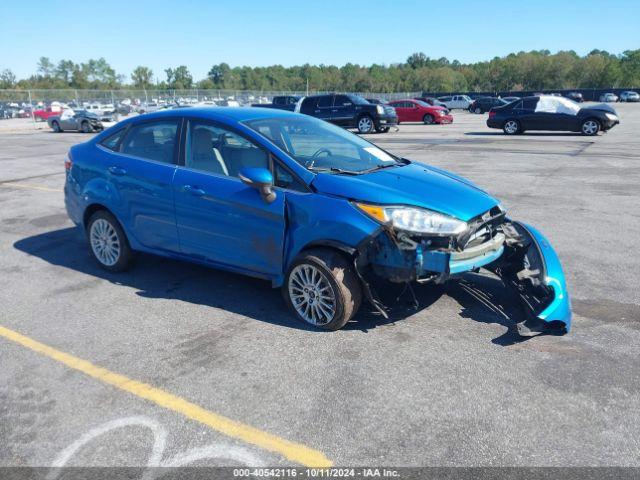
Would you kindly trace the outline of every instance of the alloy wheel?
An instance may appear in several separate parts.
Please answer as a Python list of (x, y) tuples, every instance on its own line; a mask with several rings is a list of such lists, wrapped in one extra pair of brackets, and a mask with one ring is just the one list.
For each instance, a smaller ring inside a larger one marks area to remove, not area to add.
[(583, 123), (582, 130), (584, 134), (589, 135), (593, 135), (597, 133), (599, 129), (599, 127), (598, 123), (594, 120), (588, 120)]
[(505, 132), (509, 134), (513, 134), (517, 133), (518, 129), (518, 125), (517, 121), (513, 120), (510, 120), (505, 123), (504, 128)]
[(92, 223), (90, 230), (90, 242), (92, 250), (97, 259), (104, 265), (109, 267), (115, 265), (119, 260), (121, 252), (120, 240), (116, 231), (113, 225), (103, 218), (99, 218)]
[(358, 122), (358, 128), (360, 132), (364, 133), (368, 133), (372, 130), (373, 126), (372, 120), (368, 117), (362, 117)]
[(291, 302), (296, 311), (307, 323), (318, 326), (324, 325), (330, 322), (335, 315), (336, 309), (336, 299), (335, 294), (331, 285), (321, 270), (310, 264), (302, 264), (295, 267), (289, 276), (288, 291)]

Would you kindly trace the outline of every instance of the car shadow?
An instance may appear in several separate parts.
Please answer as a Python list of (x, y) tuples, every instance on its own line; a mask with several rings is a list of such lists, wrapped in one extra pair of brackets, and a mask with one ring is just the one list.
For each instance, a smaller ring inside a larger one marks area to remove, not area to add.
[[(260, 321), (296, 329), (317, 332), (323, 332), (299, 321), (288, 312), (278, 289), (272, 289), (270, 282), (182, 261), (146, 254), (137, 254), (135, 267), (128, 272), (114, 273), (103, 270), (91, 256), (84, 234), (78, 227), (69, 227), (24, 238), (13, 243), (16, 249), (50, 263), (136, 290), (136, 295), (147, 298), (174, 299), (189, 303), (217, 308)], [(431, 306), (444, 295), (450, 296), (462, 307), (460, 316), (482, 323), (496, 323), (505, 327), (507, 332), (492, 341), (499, 345), (509, 345), (520, 341), (515, 329), (515, 322), (522, 320), (518, 302), (508, 295), (501, 280), (483, 275), (467, 274), (462, 279), (442, 285), (419, 285), (413, 286), (384, 283), (384, 288), (374, 288), (387, 310), (388, 318), (384, 317), (367, 302), (363, 302), (360, 312), (343, 329), (367, 332), (379, 326), (399, 322)], [(67, 286), (52, 290), (51, 294), (69, 293), (76, 290)]]
[(578, 132), (526, 132), (515, 135), (507, 135), (501, 131), (483, 131), (479, 132), (466, 132), (463, 134), (470, 136), (496, 136), (517, 138), (518, 137), (557, 137), (578, 136), (582, 137), (583, 135)]

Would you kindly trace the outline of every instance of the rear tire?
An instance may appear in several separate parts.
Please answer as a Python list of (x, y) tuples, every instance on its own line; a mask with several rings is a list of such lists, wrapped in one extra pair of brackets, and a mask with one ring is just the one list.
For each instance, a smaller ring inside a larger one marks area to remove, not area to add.
[(293, 262), (286, 276), (282, 291), (285, 301), (298, 320), (324, 330), (337, 330), (343, 327), (356, 313), (361, 303), (362, 293), (360, 282), (352, 264), (341, 254), (334, 250), (322, 248), (317, 248), (302, 252)]
[(503, 130), (505, 134), (510, 135), (514, 135), (520, 133), (521, 133), (521, 128), (520, 124), (517, 120), (513, 119), (509, 119), (504, 122), (503, 126)]
[(426, 125), (430, 125), (434, 123), (434, 117), (430, 114), (425, 114), (423, 118), (423, 123)]
[(481, 108), (477, 107), (474, 109), (474, 113), (477, 114), (482, 114), (482, 112)]
[(597, 120), (593, 119), (588, 119), (583, 122), (581, 127), (581, 131), (584, 135), (591, 136), (597, 135), (601, 128), (600, 124)]
[(113, 272), (119, 272), (127, 270), (131, 266), (133, 259), (133, 253), (125, 233), (117, 219), (112, 214), (105, 210), (99, 210), (92, 215), (87, 224), (86, 231), (93, 257), (103, 269)]
[(375, 128), (375, 125), (372, 118), (368, 115), (364, 115), (358, 119), (358, 125), (357, 123), (358, 132), (362, 134), (367, 134), (373, 132)]

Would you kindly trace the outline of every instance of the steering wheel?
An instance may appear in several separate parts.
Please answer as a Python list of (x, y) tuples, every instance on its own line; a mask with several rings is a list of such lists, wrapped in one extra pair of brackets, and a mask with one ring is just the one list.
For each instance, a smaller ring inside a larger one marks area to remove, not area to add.
[(319, 148), (311, 157), (310, 161), (308, 162), (306, 166), (309, 167), (313, 167), (316, 159), (320, 157), (320, 155), (325, 154), (328, 156), (332, 156), (332, 152), (328, 149), (323, 147), (324, 148)]

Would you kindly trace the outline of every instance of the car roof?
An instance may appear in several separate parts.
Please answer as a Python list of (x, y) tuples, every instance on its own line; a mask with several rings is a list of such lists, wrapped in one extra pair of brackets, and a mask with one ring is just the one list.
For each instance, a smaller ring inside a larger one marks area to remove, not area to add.
[(240, 122), (257, 119), (274, 118), (294, 118), (302, 115), (284, 110), (255, 108), (249, 107), (193, 107), (183, 110), (179, 108), (175, 109), (168, 109), (154, 112), (131, 118), (129, 121), (135, 122), (136, 119), (145, 120), (159, 119), (167, 117), (171, 117), (180, 116), (181, 112), (184, 112), (184, 116), (195, 117), (212, 120), (231, 121)]

